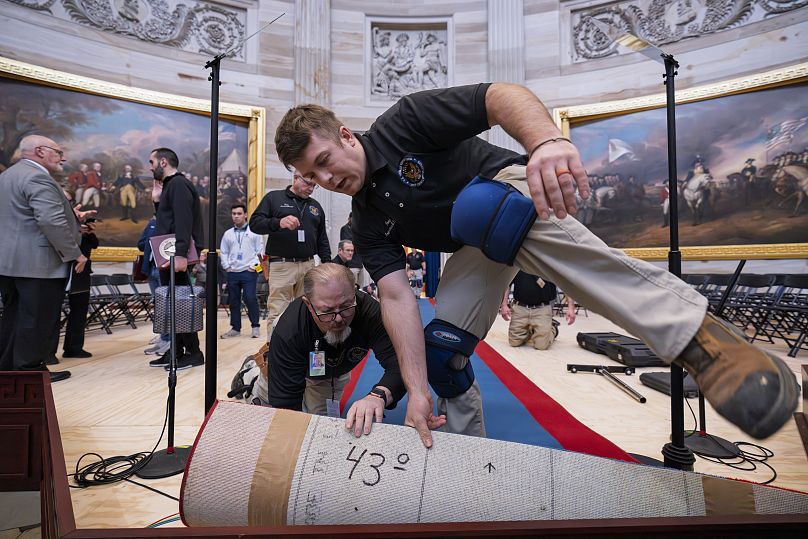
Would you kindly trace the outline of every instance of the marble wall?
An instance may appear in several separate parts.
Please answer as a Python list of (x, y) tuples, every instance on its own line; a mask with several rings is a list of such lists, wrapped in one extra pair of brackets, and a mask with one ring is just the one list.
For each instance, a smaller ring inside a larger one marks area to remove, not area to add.
[[(223, 0), (212, 2), (182, 0), (5, 0), (0, 1), (0, 56), (122, 84), (202, 98), (210, 94), (205, 65), (210, 53), (234, 35), (250, 35), (279, 15), (284, 16), (246, 43), (235, 59), (222, 62), (221, 100), (267, 108), (266, 187), (276, 189), (288, 184), (290, 175), (278, 162), (274, 152), (274, 130), (282, 114), (295, 103), (314, 101), (330, 105), (351, 129), (365, 130), (389, 103), (367, 98), (369, 64), (372, 60), (369, 36), (372, 21), (413, 26), (427, 29), (437, 21), (448, 29), (446, 55), (451, 82), (459, 85), (494, 79), (525, 83), (551, 108), (631, 97), (664, 91), (659, 66), (641, 55), (612, 52), (599, 59), (581, 53), (588, 15), (633, 22), (635, 32), (656, 13), (663, 13), (672, 37), (665, 46), (681, 63), (677, 88), (699, 85), (805, 61), (808, 55), (808, 0), (739, 0), (708, 3), (704, 0), (626, 0), (316, 0)], [(333, 245), (350, 208), (347, 197), (316, 190), (315, 195), (327, 210)], [(172, 21), (175, 39), (158, 28), (144, 24), (158, 13)], [(733, 12), (729, 23), (708, 25), (716, 6)], [(487, 135), (498, 144), (519, 148), (506, 134), (494, 131)], [(216, 8), (220, 23), (203, 17), (202, 10)]]

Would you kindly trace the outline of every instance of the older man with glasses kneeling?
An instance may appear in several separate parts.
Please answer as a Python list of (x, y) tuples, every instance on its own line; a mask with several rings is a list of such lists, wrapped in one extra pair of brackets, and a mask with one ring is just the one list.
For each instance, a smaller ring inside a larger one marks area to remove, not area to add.
[(384, 408), (393, 409), (405, 392), (394, 348), (382, 322), (380, 305), (374, 298), (356, 289), (354, 276), (348, 268), (327, 262), (307, 271), (303, 280), (304, 295), (294, 300), (279, 318), (273, 330), (267, 354), (267, 402), (274, 407), (291, 409), (334, 417), (340, 417), (339, 404), (351, 373), (371, 349), (386, 372), (365, 398), (355, 402), (346, 415), (346, 428), (353, 429), (355, 435), (369, 434), (373, 421), (382, 422)]

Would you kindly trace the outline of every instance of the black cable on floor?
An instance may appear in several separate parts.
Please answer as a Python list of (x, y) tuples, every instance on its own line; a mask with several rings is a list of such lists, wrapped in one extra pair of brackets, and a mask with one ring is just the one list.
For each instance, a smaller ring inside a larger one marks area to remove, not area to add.
[[(144, 467), (150, 460), (152, 455), (161, 442), (166, 430), (168, 417), (168, 399), (166, 405), (166, 413), (162, 430), (160, 436), (150, 452), (140, 452), (130, 455), (104, 458), (100, 454), (92, 452), (83, 454), (77, 461), (75, 473), (67, 475), (75, 480), (76, 485), (68, 484), (72, 488), (84, 488), (115, 483), (121, 481), (126, 481), (142, 487), (177, 501), (179, 499), (164, 492), (130, 479), (136, 473)], [(99, 460), (82, 467), (80, 462), (88, 456), (96, 456)]]
[[(702, 459), (727, 466), (731, 468), (743, 471), (754, 471), (758, 469), (758, 464), (767, 467), (772, 473), (772, 477), (766, 481), (758, 484), (765, 485), (772, 483), (777, 477), (777, 471), (766, 461), (770, 458), (774, 456), (774, 452), (763, 446), (748, 442), (733, 442), (740, 452), (738, 457), (722, 458), (711, 457), (700, 453), (694, 450), (693, 453)], [(698, 422), (694, 411), (688, 400), (684, 399), (691, 413), (694, 424), (693, 433), (698, 433)], [(740, 446), (749, 446), (760, 451), (760, 453), (746, 451)], [(708, 432), (707, 437), (713, 438)]]

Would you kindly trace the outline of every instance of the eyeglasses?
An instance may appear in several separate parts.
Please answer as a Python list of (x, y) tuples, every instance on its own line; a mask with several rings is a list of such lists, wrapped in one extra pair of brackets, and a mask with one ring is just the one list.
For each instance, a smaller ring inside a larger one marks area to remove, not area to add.
[(294, 177), (309, 187), (313, 187), (315, 189), (318, 187), (316, 183), (312, 181), (306, 179), (301, 176), (297, 175)]
[(344, 309), (338, 311), (334, 311), (325, 313), (318, 313), (309, 300), (309, 304), (320, 322), (333, 322), (338, 314), (343, 319), (353, 316), (355, 312), (357, 305), (356, 303)]
[(64, 156), (64, 152), (61, 150), (56, 149), (48, 146), (39, 146), (39, 148), (46, 148), (51, 150), (58, 154), (60, 158), (63, 158)]

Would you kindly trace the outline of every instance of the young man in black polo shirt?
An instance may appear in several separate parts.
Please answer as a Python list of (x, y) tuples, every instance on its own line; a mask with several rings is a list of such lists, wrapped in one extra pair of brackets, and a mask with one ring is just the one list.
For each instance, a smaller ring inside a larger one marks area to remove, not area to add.
[(267, 356), (268, 403), (274, 407), (298, 410), (314, 414), (324, 414), (339, 417), (339, 402), (350, 377), (350, 371), (359, 364), (371, 349), (385, 370), (384, 375), (365, 398), (356, 402), (347, 413), (347, 428), (354, 428), (355, 435), (368, 434), (374, 419), (381, 423), (384, 408), (392, 409), (405, 393), (394, 349), (382, 322), (379, 303), (368, 295), (356, 290), (353, 274), (344, 266), (328, 263), (309, 270), (304, 277), (304, 296), (291, 302), (276, 324)]
[(331, 252), (325, 227), (326, 221), (322, 206), (311, 195), (316, 187), (316, 183), (303, 179), (299, 174), (294, 174), (292, 184), (283, 190), (272, 191), (266, 194), (250, 218), (249, 229), (257, 234), (267, 234), (266, 252), (269, 265), (269, 291), (267, 324), (269, 337), (272, 333), (273, 323), (293, 299), (302, 295), (303, 276), (314, 264), (313, 256), (317, 253), (322, 263), (331, 260)]
[[(509, 324), (508, 338), (510, 346), (518, 347), (526, 343), (531, 344), (536, 350), (546, 350), (551, 346), (558, 334), (558, 322), (553, 319), (553, 307), (557, 297), (557, 288), (554, 283), (545, 280), (538, 276), (520, 271), (513, 280), (513, 304), (508, 304), (510, 288), (506, 289), (500, 310), (500, 314)], [(574, 300), (567, 295), (567, 311), (566, 318), (567, 322), (570, 326), (576, 319)]]
[[(428, 447), (432, 442), (430, 431), (442, 421), (435, 415), (426, 377), (441, 398), (448, 422), (458, 415), (471, 432), (483, 423), (477, 388), (467, 358), (492, 325), (505, 288), (519, 269), (547, 277), (589, 308), (604, 315), (650, 345), (660, 357), (687, 368), (717, 411), (754, 437), (768, 437), (787, 421), (798, 402), (794, 376), (784, 362), (754, 347), (724, 323), (706, 313), (707, 300), (670, 273), (611, 249), (568, 214), (576, 213), (576, 184), (583, 200), (590, 196), (587, 177), (576, 148), (561, 133), (540, 101), (529, 89), (504, 82), (418, 92), (404, 97), (382, 114), (364, 134), (356, 136), (331, 111), (316, 105), (302, 105), (289, 110), (277, 128), (275, 141), (280, 161), (325, 188), (352, 196), (354, 242), (369, 272), (379, 286), (384, 321), (397, 352), (408, 393), (407, 424), (415, 427)], [(423, 329), (418, 308), (406, 278), (403, 245), (453, 254), (443, 271), (436, 304), (436, 319)], [(525, 156), (494, 146), (476, 136), (498, 124), (529, 151)]]

